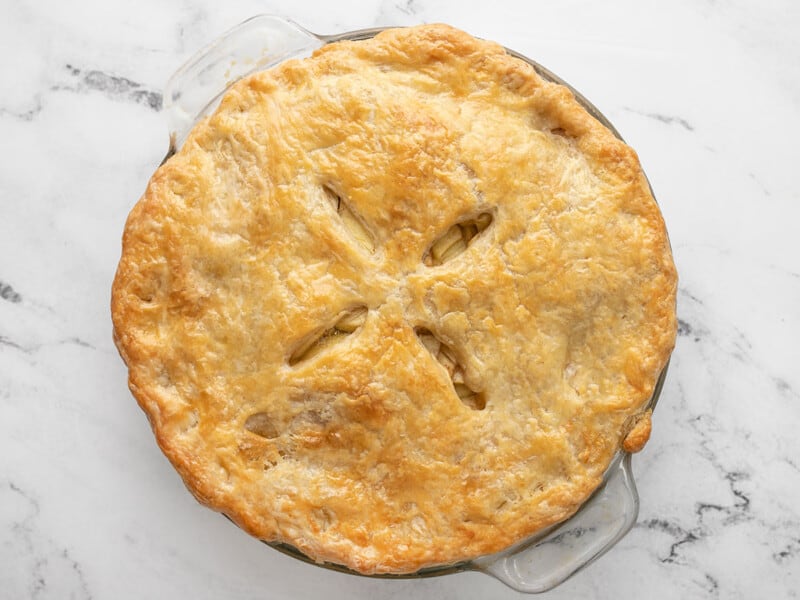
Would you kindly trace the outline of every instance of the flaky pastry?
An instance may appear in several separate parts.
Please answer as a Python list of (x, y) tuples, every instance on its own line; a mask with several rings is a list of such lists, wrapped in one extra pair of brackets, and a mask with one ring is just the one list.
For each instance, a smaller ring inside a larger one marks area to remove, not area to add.
[(635, 153), (586, 112), (566, 88), (543, 80), (529, 64), (510, 56), (500, 47), (441, 24), (386, 31), (369, 40), (328, 44), (308, 59), (292, 60), (239, 81), (226, 94), (217, 110), (197, 124), (179, 151), (158, 169), (128, 219), (111, 301), (116, 343), (129, 369), (129, 386), (149, 418), (160, 446), (199, 501), (225, 514), (259, 539), (290, 544), (317, 561), (330, 561), (364, 573), (405, 573), (497, 552), (573, 514), (596, 488), (617, 451), (640, 449), (650, 432), (649, 397), (674, 345), (676, 276), (665, 228)]

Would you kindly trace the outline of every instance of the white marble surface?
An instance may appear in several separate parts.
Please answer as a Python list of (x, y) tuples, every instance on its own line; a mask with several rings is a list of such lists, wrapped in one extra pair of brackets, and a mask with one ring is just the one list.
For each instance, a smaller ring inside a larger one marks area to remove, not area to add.
[(159, 92), (170, 73), (203, 44), (245, 18), (258, 13), (285, 14), (316, 32), (443, 21), (512, 47), (554, 70), (595, 102), (639, 152), (666, 217), (680, 274), (680, 335), (649, 446), (633, 460), (641, 495), (641, 519), (633, 531), (606, 556), (547, 596), (555, 598), (792, 598), (800, 587), (800, 377), (797, 337), (800, 330), (800, 199), (796, 141), (800, 132), (800, 4), (789, 0), (678, 0), (674, 2), (485, 2), (472, 8), (454, 0), (244, 1), (26, 2), (12, 0), (0, 4), (0, 335), (0, 597), (5, 598), (394, 598), (512, 598), (518, 594), (481, 574), (463, 574), (422, 581), (378, 581), (336, 574), (295, 562), (261, 545), (194, 501), (157, 448), (146, 420), (126, 388), (126, 372), (111, 342), (109, 288), (119, 254), (123, 221), (168, 146)]

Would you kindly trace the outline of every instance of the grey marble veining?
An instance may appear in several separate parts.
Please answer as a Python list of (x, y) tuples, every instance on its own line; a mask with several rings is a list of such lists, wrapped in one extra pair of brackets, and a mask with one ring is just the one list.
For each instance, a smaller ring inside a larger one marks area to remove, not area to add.
[(656, 7), (626, 0), (616, 3), (499, 2), (471, 5), (453, 0), (345, 0), (333, 6), (323, 2), (104, 2), (86, 0), (76, 3), (16, 2), (4, 7), (0, 30), (0, 196), (0, 592), (7, 598), (405, 598), (511, 598), (520, 596), (482, 574), (469, 573), (422, 581), (382, 581), (345, 576), (307, 566), (266, 548), (193, 500), (156, 446), (145, 418), (126, 388), (126, 372), (113, 347), (108, 304), (124, 220), (168, 146), (161, 96), (165, 80), (192, 52), (245, 18), (260, 13), (284, 14), (320, 34), (376, 26), (443, 21), (511, 47), (553, 69), (598, 105), (639, 153), (667, 221), (680, 276), (678, 341), (648, 447), (633, 460), (642, 505), (637, 525), (610, 553), (545, 597), (560, 598), (794, 598), (800, 593), (800, 380), (796, 337), (800, 331), (800, 186), (794, 145), (800, 131), (799, 4), (789, 1), (674, 2)]

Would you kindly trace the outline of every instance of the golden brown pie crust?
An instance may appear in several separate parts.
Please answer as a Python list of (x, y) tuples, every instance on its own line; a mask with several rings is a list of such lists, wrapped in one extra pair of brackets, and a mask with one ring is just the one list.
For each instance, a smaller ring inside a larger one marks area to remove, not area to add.
[(214, 114), (198, 123), (181, 149), (158, 170), (128, 218), (111, 300), (115, 339), (130, 372), (130, 388), (149, 418), (160, 446), (196, 497), (260, 539), (290, 543), (315, 560), (336, 562), (364, 573), (403, 573), (496, 552), (572, 514), (593, 491), (626, 436), (633, 451), (649, 436), (650, 415), (639, 418), (674, 345), (676, 276), (664, 225), (634, 152), (589, 115), (565, 88), (542, 80), (529, 65), (506, 54), (502, 48), (442, 24), (385, 31), (369, 41), (331, 43), (306, 60), (291, 60), (234, 84)]

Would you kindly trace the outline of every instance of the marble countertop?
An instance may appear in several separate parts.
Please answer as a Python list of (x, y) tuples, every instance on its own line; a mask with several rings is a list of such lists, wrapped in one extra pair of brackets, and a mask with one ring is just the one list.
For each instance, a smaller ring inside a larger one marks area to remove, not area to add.
[(753, 0), (642, 2), (490, 2), (473, 9), (456, 0), (246, 1), (50, 2), (5, 2), (0, 25), (0, 254), (0, 592), (3, 598), (371, 598), (508, 598), (520, 596), (489, 577), (474, 572), (418, 581), (369, 580), (316, 569), (272, 551), (195, 502), (156, 446), (147, 422), (126, 387), (126, 371), (111, 341), (109, 290), (120, 251), (120, 237), (126, 216), (168, 147), (161, 92), (167, 77), (198, 48), (238, 22), (258, 13), (283, 14), (318, 32), (443, 21), (511, 47), (549, 67), (584, 93), (608, 116), (639, 154), (665, 214), (681, 279), (679, 293), (680, 334), (648, 447), (633, 459), (642, 502), (639, 521), (627, 537), (600, 560), (546, 596), (554, 598), (794, 598), (800, 591), (800, 354), (796, 341), (800, 328), (800, 198), (796, 143), (800, 130), (800, 3), (784, 0), (761, 4)]

